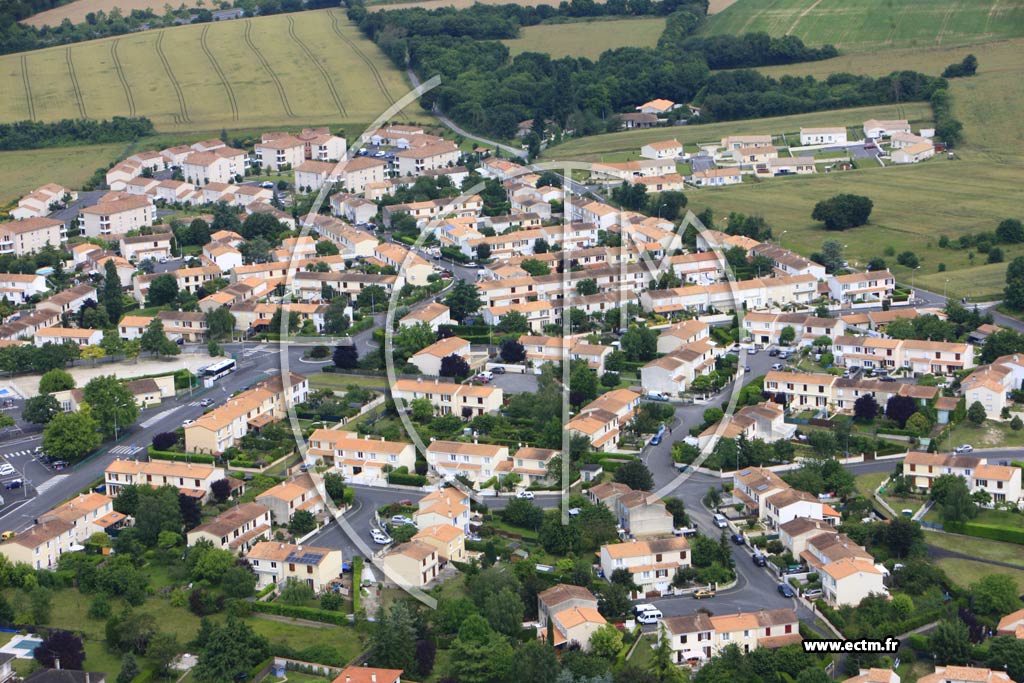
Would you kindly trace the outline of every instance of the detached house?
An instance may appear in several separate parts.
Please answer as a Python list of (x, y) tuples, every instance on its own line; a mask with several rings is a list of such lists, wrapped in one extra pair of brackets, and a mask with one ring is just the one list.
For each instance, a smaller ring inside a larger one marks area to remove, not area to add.
[(382, 438), (361, 437), (353, 432), (329, 429), (316, 429), (309, 438), (308, 449), (309, 454), (320, 459), (329, 467), (338, 470), (349, 482), (367, 484), (381, 484), (387, 482), (385, 468), (407, 467), (411, 472), (415, 466), (415, 447), (410, 443), (386, 441)]
[(316, 593), (323, 592), (329, 584), (342, 575), (342, 554), (340, 550), (267, 541), (263, 541), (256, 544), (246, 555), (246, 559), (258, 577), (257, 588), (262, 588), (268, 585), (281, 585), (292, 579), (306, 584)]
[(229, 509), (210, 520), (190, 530), (187, 535), (187, 543), (190, 547), (202, 540), (210, 541), (217, 548), (240, 552), (244, 552), (271, 531), (271, 514), (269, 508), (258, 503), (242, 503)]
[(869, 560), (857, 558), (845, 558), (826, 565), (821, 569), (820, 574), (825, 601), (834, 607), (846, 605), (857, 605), (866, 597), (873, 594), (886, 595), (886, 589), (883, 582), (883, 572)]
[(418, 503), (418, 510), (413, 513), (413, 519), (418, 529), (426, 529), (432, 526), (439, 525), (453, 526), (464, 531), (469, 530), (470, 506), (470, 497), (455, 487), (443, 487), (421, 498)]
[(634, 584), (640, 589), (632, 593), (634, 597), (644, 596), (652, 593), (660, 593), (668, 591), (677, 569), (690, 566), (689, 543), (685, 537), (674, 537), (648, 541), (637, 541), (602, 545), (600, 551), (600, 564), (605, 576), (610, 577), (616, 569), (627, 569), (632, 576)]
[(433, 545), (417, 540), (412, 540), (391, 549), (383, 558), (383, 568), (385, 576), (391, 581), (401, 586), (410, 586), (421, 588), (437, 578), (439, 570), (439, 559), (437, 550)]
[(447, 478), (462, 475), (477, 485), (497, 475), (499, 464), (508, 460), (509, 452), (507, 447), (487, 444), (446, 441), (432, 441), (426, 449), (426, 460), (440, 475)]
[(631, 536), (639, 538), (672, 534), (674, 527), (672, 514), (666, 510), (665, 502), (654, 493), (643, 491), (632, 491), (618, 497), (615, 503), (614, 510), (619, 526), (628, 532)]
[(256, 502), (268, 508), (271, 512), (272, 520), (279, 525), (287, 524), (296, 510), (306, 510), (315, 516), (323, 510), (323, 503), (311, 477), (307, 474), (302, 474), (292, 479), (281, 483), (256, 496)]

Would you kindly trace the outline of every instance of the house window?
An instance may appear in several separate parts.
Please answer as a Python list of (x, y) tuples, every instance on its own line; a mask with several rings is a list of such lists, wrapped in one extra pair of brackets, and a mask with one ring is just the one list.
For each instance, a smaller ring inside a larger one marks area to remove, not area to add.
[(295, 564), (293, 563), (289, 563), (289, 571), (291, 572), (295, 572)]
[(788, 634), (792, 633), (792, 625), (787, 625), (786, 624), (784, 633)]

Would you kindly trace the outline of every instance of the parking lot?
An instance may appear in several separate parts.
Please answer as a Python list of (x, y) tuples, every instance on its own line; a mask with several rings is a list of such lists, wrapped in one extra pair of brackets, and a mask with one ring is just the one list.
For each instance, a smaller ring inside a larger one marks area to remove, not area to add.
[(538, 386), (537, 376), (532, 374), (524, 374), (507, 373), (503, 374), (495, 374), (493, 379), (489, 384), (501, 388), (506, 394), (531, 393), (536, 393)]

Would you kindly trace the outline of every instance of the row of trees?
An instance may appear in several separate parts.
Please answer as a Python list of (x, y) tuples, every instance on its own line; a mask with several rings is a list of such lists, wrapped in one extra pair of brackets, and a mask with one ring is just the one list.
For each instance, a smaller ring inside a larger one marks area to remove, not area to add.
[(60, 147), (75, 145), (133, 141), (154, 133), (153, 121), (144, 117), (126, 117), (116, 116), (109, 120), (77, 119), (65, 119), (50, 123), (26, 120), (13, 123), (0, 124), (0, 150), (34, 149), (48, 147)]

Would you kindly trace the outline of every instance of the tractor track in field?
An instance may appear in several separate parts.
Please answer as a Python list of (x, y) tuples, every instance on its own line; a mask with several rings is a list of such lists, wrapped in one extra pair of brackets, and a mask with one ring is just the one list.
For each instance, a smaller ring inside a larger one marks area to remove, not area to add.
[(28, 72), (27, 61), (27, 57), (23, 54), (20, 59), (23, 85), (25, 92), (27, 109), (29, 120), (35, 120), (36, 118), (30, 79)]
[(253, 41), (251, 35), (251, 19), (245, 19), (244, 38), (247, 45), (257, 58), (273, 82), (278, 92), (283, 107), (286, 114), (291, 118), (297, 118), (291, 108), (285, 91), (279, 78), (272, 69), (270, 64), (260, 52)]
[(111, 43), (111, 57), (114, 68), (125, 94), (129, 112), (129, 116), (133, 117), (137, 114), (133, 96), (117, 52), (120, 39), (118, 38)]
[(333, 82), (325, 68), (316, 57), (304, 42), (300, 39), (295, 30), (295, 23), (292, 16), (288, 14), (287, 18), (289, 35), (319, 71), (340, 113), (347, 116), (347, 111)]
[(158, 34), (154, 45), (157, 53), (163, 65), (166, 74), (175, 92), (179, 108), (179, 114), (174, 116), (176, 123), (190, 123), (192, 122), (189, 114), (186, 101), (181, 87), (174, 74), (170, 64), (162, 48), (163, 39), (165, 34), (161, 30)]
[(65, 51), (65, 55), (67, 67), (80, 117), (83, 119), (87, 118), (87, 113), (81, 89), (77, 77), (71, 52), (71, 47), (67, 47)]
[(373, 62), (351, 39), (344, 35), (338, 23), (337, 15), (334, 11), (330, 11), (332, 30), (364, 63), (370, 71), (380, 91), (388, 102), (389, 106), (395, 104), (395, 101), (390, 94), (376, 66)]
[(208, 43), (208, 39), (209, 25), (203, 27), (201, 34), (201, 47), (213, 69), (216, 72), (227, 95), (232, 112), (232, 120), (238, 121), (238, 104), (232, 87), (226, 75), (210, 49)]

